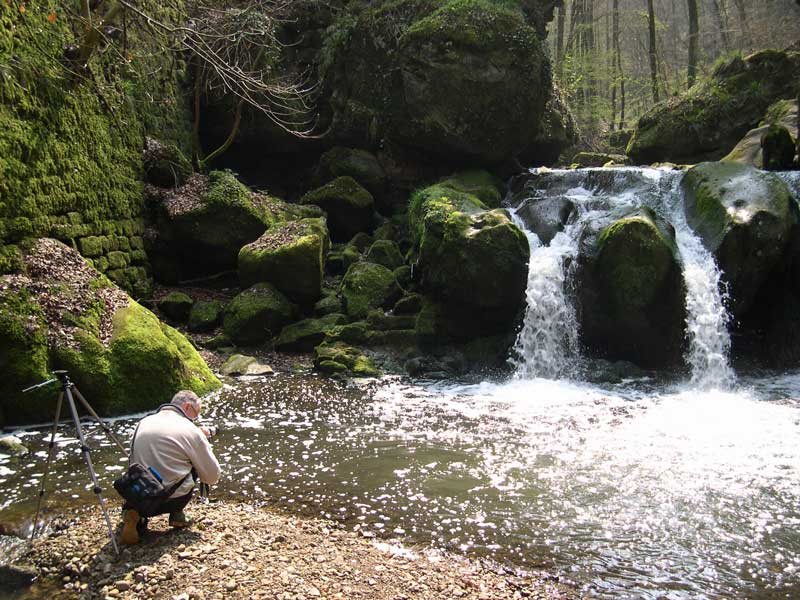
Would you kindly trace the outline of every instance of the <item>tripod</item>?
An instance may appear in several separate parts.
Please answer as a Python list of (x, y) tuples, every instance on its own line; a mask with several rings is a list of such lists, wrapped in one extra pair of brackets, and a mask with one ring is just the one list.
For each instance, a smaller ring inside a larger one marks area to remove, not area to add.
[(93, 466), (76, 408), (74, 396), (76, 396), (84, 408), (95, 420), (114, 443), (127, 455), (127, 450), (89, 404), (71, 380), (65, 370), (51, 371), (55, 378), (45, 381), (22, 390), (24, 393), (59, 381), (62, 388), (58, 398), (45, 471), (40, 486), (36, 512), (31, 533), (31, 541), (35, 538), (37, 531), (40, 511), (45, 491), (46, 482), (55, 453), (55, 437), (60, 419), (63, 399), (66, 398), (81, 447), (81, 452), (86, 463), (93, 485), (93, 491), (96, 495), (105, 518), (110, 539), (115, 552), (119, 555), (119, 550), (114, 536), (110, 519), (102, 494), (103, 490), (100, 486)]

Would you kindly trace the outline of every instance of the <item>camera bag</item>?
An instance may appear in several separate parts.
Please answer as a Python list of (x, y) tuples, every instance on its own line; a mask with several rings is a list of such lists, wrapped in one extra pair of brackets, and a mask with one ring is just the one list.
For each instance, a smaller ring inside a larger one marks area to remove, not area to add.
[[(113, 482), (114, 487), (123, 499), (142, 516), (150, 516), (157, 510), (161, 503), (170, 497), (186, 479), (190, 473), (171, 486), (165, 487), (161, 476), (156, 469), (139, 463), (129, 464), (127, 471)], [(138, 425), (131, 444), (131, 456), (133, 452), (133, 447), (138, 429)]]

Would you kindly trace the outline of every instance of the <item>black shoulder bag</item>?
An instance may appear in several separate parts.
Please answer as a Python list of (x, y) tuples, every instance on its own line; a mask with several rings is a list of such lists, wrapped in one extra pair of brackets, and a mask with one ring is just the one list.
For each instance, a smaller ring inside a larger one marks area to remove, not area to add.
[[(160, 504), (174, 493), (188, 477), (190, 472), (176, 483), (168, 487), (164, 486), (162, 477), (155, 468), (138, 463), (129, 464), (127, 471), (114, 481), (113, 485), (122, 498), (142, 516), (148, 516), (157, 510)], [(131, 457), (133, 453), (133, 447), (138, 429), (138, 424), (131, 443)]]

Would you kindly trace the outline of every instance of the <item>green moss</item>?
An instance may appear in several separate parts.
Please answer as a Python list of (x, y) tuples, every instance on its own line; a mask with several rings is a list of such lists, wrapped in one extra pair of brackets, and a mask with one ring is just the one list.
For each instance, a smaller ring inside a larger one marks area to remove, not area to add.
[(482, 170), (472, 170), (459, 173), (442, 181), (439, 185), (443, 187), (459, 191), (476, 197), (485, 207), (496, 208), (500, 206), (502, 199), (502, 195), (501, 190), (503, 186), (502, 182), (494, 176), (486, 171)]
[(374, 199), (370, 193), (351, 177), (343, 176), (319, 188), (308, 193), (301, 198), (302, 204), (313, 204), (319, 206), (327, 215), (327, 220), (331, 235), (335, 241), (342, 242), (350, 239), (356, 234), (369, 228), (373, 218)]
[(193, 332), (205, 332), (213, 330), (219, 323), (221, 318), (223, 307), (219, 301), (205, 301), (201, 300), (192, 304), (189, 314), (189, 330)]
[(282, 351), (310, 352), (326, 338), (327, 332), (337, 325), (342, 325), (346, 320), (345, 315), (333, 313), (317, 319), (306, 319), (284, 327), (280, 334), (275, 341), (275, 348)]
[(373, 377), (380, 375), (380, 370), (376, 368), (370, 359), (364, 355), (357, 349), (340, 342), (319, 344), (315, 349), (315, 367), (323, 372), (332, 374), (349, 372), (356, 376)]
[(228, 170), (223, 171), (213, 171), (209, 173), (209, 188), (203, 199), (205, 204), (212, 207), (216, 205), (226, 206), (236, 206), (244, 208), (255, 213), (255, 209), (251, 202), (251, 193), (249, 189), (239, 181), (234, 173)]
[(28, 291), (10, 292), (0, 292), (0, 370), (3, 374), (0, 384), (0, 424), (39, 421), (44, 421), (52, 418), (58, 389), (45, 388), (22, 395), (22, 389), (50, 378), (48, 371), (47, 329), (41, 310)]
[(245, 246), (239, 251), (238, 262), (238, 272), (240, 281), (243, 286), (248, 286), (258, 282), (269, 282), (294, 302), (303, 303), (313, 302), (320, 298), (322, 290), (322, 284), (328, 234), (323, 220), (307, 219), (273, 227), (253, 243)]
[(342, 281), (341, 292), (345, 309), (349, 317), (358, 318), (366, 316), (370, 309), (392, 305), (402, 293), (392, 272), (384, 266), (365, 262), (360, 262), (351, 266)]
[(403, 257), (398, 246), (395, 242), (388, 240), (377, 240), (370, 248), (366, 256), (366, 261), (384, 266), (391, 270), (393, 270), (403, 265), (404, 261)]
[(238, 295), (226, 306), (223, 323), (224, 331), (227, 336), (237, 344), (255, 344), (277, 335), (283, 327), (290, 321), (292, 313), (291, 305), (284, 295), (279, 292), (275, 287), (267, 283), (259, 283), (249, 288)]
[(158, 302), (158, 309), (170, 319), (179, 322), (185, 322), (189, 317), (194, 300), (189, 296), (182, 292), (171, 292)]

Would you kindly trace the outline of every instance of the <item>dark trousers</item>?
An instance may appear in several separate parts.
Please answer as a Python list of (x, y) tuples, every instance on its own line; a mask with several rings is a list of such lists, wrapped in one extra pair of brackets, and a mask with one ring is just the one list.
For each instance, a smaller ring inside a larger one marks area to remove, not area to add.
[[(187, 506), (193, 495), (193, 491), (190, 491), (188, 494), (173, 498), (169, 498), (160, 503), (158, 507), (147, 514), (140, 514), (140, 517), (145, 518), (164, 514), (168, 514), (181, 511)], [(126, 501), (123, 506), (123, 510), (134, 508)]]

